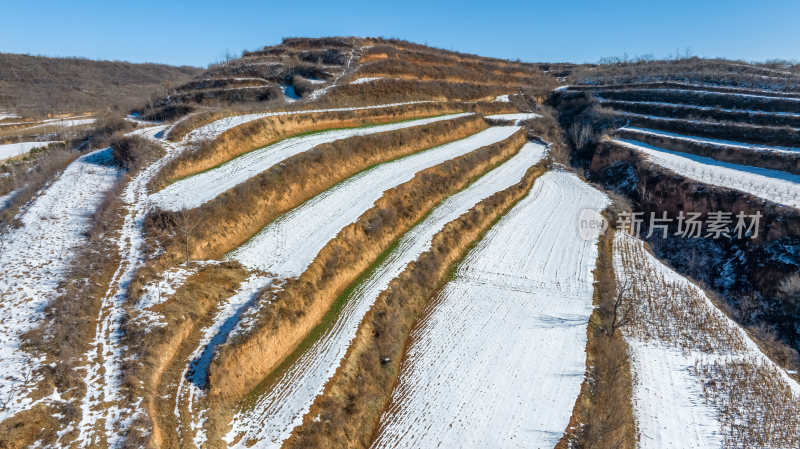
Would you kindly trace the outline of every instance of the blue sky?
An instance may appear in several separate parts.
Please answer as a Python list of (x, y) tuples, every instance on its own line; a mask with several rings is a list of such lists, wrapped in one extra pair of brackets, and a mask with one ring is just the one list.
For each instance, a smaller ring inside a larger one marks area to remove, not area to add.
[(347, 35), (395, 37), (444, 48), (496, 57), (534, 61), (593, 62), (604, 56), (641, 55), (668, 56), (689, 47), (694, 55), (761, 61), (775, 58), (800, 60), (800, 1), (778, 0), (760, 3), (736, 0), (720, 1), (568, 1), (395, 1), (248, 1), (104, 1), (22, 1), (0, 0), (0, 52), (22, 53), (206, 66), (229, 51), (237, 56), (241, 51), (279, 43), (282, 37)]

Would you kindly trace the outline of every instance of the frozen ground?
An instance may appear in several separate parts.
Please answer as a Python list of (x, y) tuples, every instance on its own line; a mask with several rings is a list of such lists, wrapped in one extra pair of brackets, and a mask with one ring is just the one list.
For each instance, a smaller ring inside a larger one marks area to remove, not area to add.
[(26, 153), (35, 148), (45, 147), (56, 142), (52, 141), (45, 141), (43, 142), (23, 142), (0, 145), (0, 161)]
[(412, 179), (417, 172), (445, 161), (468, 153), (478, 148), (498, 142), (512, 135), (519, 127), (510, 126), (506, 127), (493, 127), (463, 139), (382, 164), (349, 178), (276, 219), (251, 239), (226, 257), (236, 260), (249, 267), (273, 273), (281, 277), (295, 277), (301, 274), (327, 242), (334, 238), (341, 229), (355, 221), (381, 197), (384, 191)]
[(746, 192), (758, 197), (780, 204), (796, 207), (800, 207), (800, 175), (796, 175), (785, 172), (717, 161), (710, 158), (672, 151), (632, 140), (620, 139), (613, 139), (614, 142), (644, 154), (648, 161), (699, 182), (703, 183)]
[(558, 442), (567, 426), (584, 378), (585, 366), (586, 327), (593, 308), (593, 270), (597, 256), (596, 240), (582, 240), (578, 234), (578, 215), (584, 208), (600, 212), (608, 202), (606, 196), (566, 172), (548, 172), (537, 180), (531, 192), (491, 229), (460, 266), (453, 280), (446, 285), (415, 331), (387, 412), (382, 417), (378, 435), (373, 447), (552, 447)]
[(74, 251), (86, 240), (83, 233), (89, 229), (91, 216), (117, 178), (118, 170), (110, 164), (112, 157), (110, 148), (82, 156), (68, 166), (60, 176), (36, 198), (19, 216), (23, 226), (0, 234), (0, 364), (1, 369), (0, 398), (8, 402), (0, 410), (0, 421), (32, 405), (28, 395), (41, 360), (21, 349), (21, 335), (42, 323), (44, 307), (58, 295), (57, 287), (74, 255)]
[(389, 282), (401, 273), (407, 265), (430, 247), (431, 239), (447, 223), (457, 218), (483, 199), (518, 182), (528, 168), (538, 162), (544, 156), (545, 148), (538, 144), (526, 143), (516, 156), (490, 172), (462, 191), (448, 198), (431, 213), (424, 221), (413, 228), (401, 239), (396, 250), (353, 292), (336, 321), (295, 363), (280, 376), (253, 408), (235, 417), (232, 430), (226, 438), (231, 442), (241, 433), (245, 434), (238, 446), (243, 447), (246, 441), (258, 440), (260, 447), (279, 447), (301, 421), (316, 397), (321, 394), (326, 383), (338, 367), (356, 333), (362, 319), (380, 293), (387, 288)]
[(186, 208), (189, 209), (197, 207), (226, 191), (266, 170), (272, 166), (292, 156), (309, 150), (318, 145), (354, 136), (365, 135), (401, 129), (469, 115), (469, 113), (463, 113), (368, 127), (335, 130), (284, 139), (276, 143), (242, 155), (216, 168), (188, 177), (170, 185), (152, 196), (152, 201), (161, 208), (174, 211)]

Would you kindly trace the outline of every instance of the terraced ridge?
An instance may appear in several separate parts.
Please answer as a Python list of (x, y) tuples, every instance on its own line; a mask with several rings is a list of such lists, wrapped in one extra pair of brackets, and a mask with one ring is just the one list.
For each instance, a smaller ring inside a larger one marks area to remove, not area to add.
[[(196, 230), (191, 249), (194, 258), (217, 258), (244, 243), (275, 218), (328, 189), (338, 183), (372, 166), (468, 136), (487, 127), (486, 122), (474, 114), (436, 121), (419, 126), (351, 137), (317, 145), (313, 149), (296, 154), (277, 163), (269, 153), (265, 153), (266, 160), (277, 164), (263, 167), (258, 174), (216, 196), (190, 212), (198, 220), (202, 220), (205, 226)], [(160, 217), (168, 212), (152, 214), (155, 225), (163, 221)], [(315, 134), (294, 142), (302, 142), (308, 139), (317, 139)]]
[[(260, 298), (260, 308), (250, 328), (245, 334), (222, 347), (218, 358), (212, 363), (209, 375), (211, 396), (215, 398), (241, 398), (248, 392), (284, 358), (320, 319), (337, 297), (386, 249), (435, 205), (496, 164), (510, 157), (518, 151), (523, 139), (518, 127), (492, 128), (475, 136), (396, 161), (398, 166), (391, 170), (402, 173), (401, 167), (408, 164), (412, 167), (422, 160), (427, 162), (410, 170), (408, 181), (391, 176), (387, 177), (381, 165), (355, 178), (358, 183), (341, 183), (331, 193), (375, 191), (381, 192), (395, 183), (403, 182), (384, 193), (370, 209), (370, 201), (356, 201), (348, 214), (354, 218), (342, 220), (343, 229), (330, 242), (326, 232), (315, 234), (313, 239), (323, 244), (318, 253), (308, 252), (314, 259), (298, 278), (289, 280), (281, 292)], [(310, 208), (325, 217), (336, 217), (342, 210), (338, 201), (333, 202), (333, 208), (323, 207), (326, 203), (324, 194), (318, 203), (310, 203)], [(424, 168), (415, 176), (412, 172)], [(290, 257), (286, 262), (297, 263)], [(337, 232), (335, 225), (330, 230)]]
[(358, 284), (350, 288), (342, 300), (341, 311), (321, 333), (320, 337), (295, 357), (287, 367), (272, 377), (271, 385), (265, 389), (265, 394), (256, 401), (250, 409), (243, 410), (236, 418), (228, 439), (240, 438), (240, 445), (258, 440), (262, 446), (277, 446), (290, 435), (293, 427), (300, 424), (316, 396), (320, 394), (346, 352), (364, 315), (370, 308), (379, 294), (387, 288), (391, 280), (400, 274), (408, 263), (416, 259), (420, 253), (430, 248), (432, 237), (448, 223), (454, 220), (483, 199), (518, 182), (529, 168), (540, 161), (544, 154), (544, 148), (539, 144), (526, 143), (519, 153), (482, 177), (462, 191), (446, 199), (439, 205), (422, 221), (405, 234), (379, 264), (375, 264)]

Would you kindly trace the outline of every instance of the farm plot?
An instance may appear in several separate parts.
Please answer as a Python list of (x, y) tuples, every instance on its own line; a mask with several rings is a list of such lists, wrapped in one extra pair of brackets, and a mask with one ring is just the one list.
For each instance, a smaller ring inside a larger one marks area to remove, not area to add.
[(56, 142), (52, 141), (45, 141), (43, 142), (23, 142), (0, 145), (0, 161), (27, 153), (32, 149), (45, 147)]
[(419, 171), (470, 152), (481, 147), (504, 140), (521, 128), (514, 126), (490, 128), (466, 138), (379, 165), (349, 178), (287, 213), (279, 217), (243, 245), (225, 257), (236, 260), (248, 267), (273, 273), (280, 277), (295, 277), (301, 274), (327, 242), (334, 238), (341, 229), (353, 222), (382, 196), (384, 191), (409, 180)]
[(188, 141), (196, 141), (204, 139), (214, 139), (224, 132), (237, 126), (256, 120), (272, 116), (304, 114), (351, 111), (366, 109), (376, 109), (413, 104), (424, 103), (429, 103), (432, 101), (412, 101), (410, 102), (405, 102), (367, 106), (353, 107), (289, 111), (285, 111), (245, 114), (222, 118), (203, 126), (199, 127), (188, 134)]
[(58, 285), (73, 256), (73, 251), (85, 241), (84, 233), (90, 226), (89, 218), (118, 177), (118, 169), (111, 164), (112, 156), (110, 148), (82, 156), (69, 165), (60, 176), (35, 199), (20, 216), (22, 227), (0, 233), (0, 349), (0, 365), (3, 371), (0, 383), (0, 397), (5, 405), (0, 410), (0, 421), (32, 405), (27, 390), (36, 380), (35, 373), (42, 361), (21, 349), (21, 336), (41, 323), (44, 308), (57, 294)]
[(236, 417), (232, 429), (227, 438), (231, 442), (241, 434), (245, 434), (239, 443), (256, 440), (264, 447), (279, 447), (301, 421), (316, 397), (323, 392), (325, 384), (335, 372), (355, 335), (361, 321), (377, 297), (404, 268), (430, 247), (431, 239), (447, 223), (457, 218), (483, 199), (518, 182), (529, 167), (540, 161), (545, 151), (543, 146), (527, 142), (518, 154), (497, 168), (486, 174), (464, 190), (450, 197), (432, 211), (427, 218), (404, 235), (393, 252), (372, 273), (364, 282), (358, 285), (350, 295), (335, 321), (310, 348), (301, 355), (292, 366), (282, 373), (255, 406)]
[(722, 146), (732, 147), (755, 151), (778, 151), (800, 155), (800, 148), (776, 146), (768, 146), (743, 142), (694, 136), (690, 136), (653, 129), (641, 128), (626, 126), (622, 130), (633, 133), (666, 137), (679, 141), (685, 141), (701, 143), (719, 147)]
[(563, 172), (550, 172), (537, 179), (531, 192), (494, 226), (469, 254), (422, 319), (414, 334), (387, 412), (382, 416), (378, 436), (372, 447), (552, 447), (558, 442), (567, 426), (584, 377), (585, 364), (586, 327), (593, 308), (593, 270), (597, 257), (596, 240), (581, 240), (577, 230), (579, 213), (584, 209), (603, 210), (608, 198), (573, 175)]
[(170, 185), (153, 196), (152, 200), (161, 208), (174, 211), (186, 208), (195, 208), (289, 157), (309, 150), (318, 145), (355, 136), (366, 135), (412, 127), (465, 116), (471, 114), (463, 113), (362, 128), (335, 130), (290, 138), (245, 154), (218, 167), (187, 178)]
[(622, 329), (631, 351), (631, 367), (634, 374), (633, 403), (640, 448), (797, 447), (800, 442), (800, 386), (766, 356), (744, 330), (717, 308), (703, 290), (661, 263), (646, 249), (642, 241), (621, 232), (614, 237), (614, 266), (618, 285), (623, 292), (623, 310), (629, 324)]
[(710, 158), (672, 151), (635, 141), (615, 138), (613, 142), (635, 150), (645, 155), (650, 162), (702, 183), (746, 192), (769, 201), (794, 207), (800, 207), (800, 175), (796, 175), (785, 172), (729, 163), (714, 160)]

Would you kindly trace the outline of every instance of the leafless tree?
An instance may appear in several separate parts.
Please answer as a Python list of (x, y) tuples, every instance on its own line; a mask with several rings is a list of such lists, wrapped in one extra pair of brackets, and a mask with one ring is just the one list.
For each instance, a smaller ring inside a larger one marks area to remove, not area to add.
[(613, 308), (612, 320), (611, 325), (610, 334), (614, 335), (616, 331), (629, 323), (631, 314), (629, 305), (624, 302), (624, 298), (632, 286), (631, 280), (626, 279), (621, 283), (617, 282), (616, 287), (616, 296)]
[(171, 216), (172, 223), (178, 233), (184, 238), (185, 248), (186, 268), (190, 267), (190, 240), (194, 232), (202, 221), (202, 217), (197, 216), (184, 209)]

